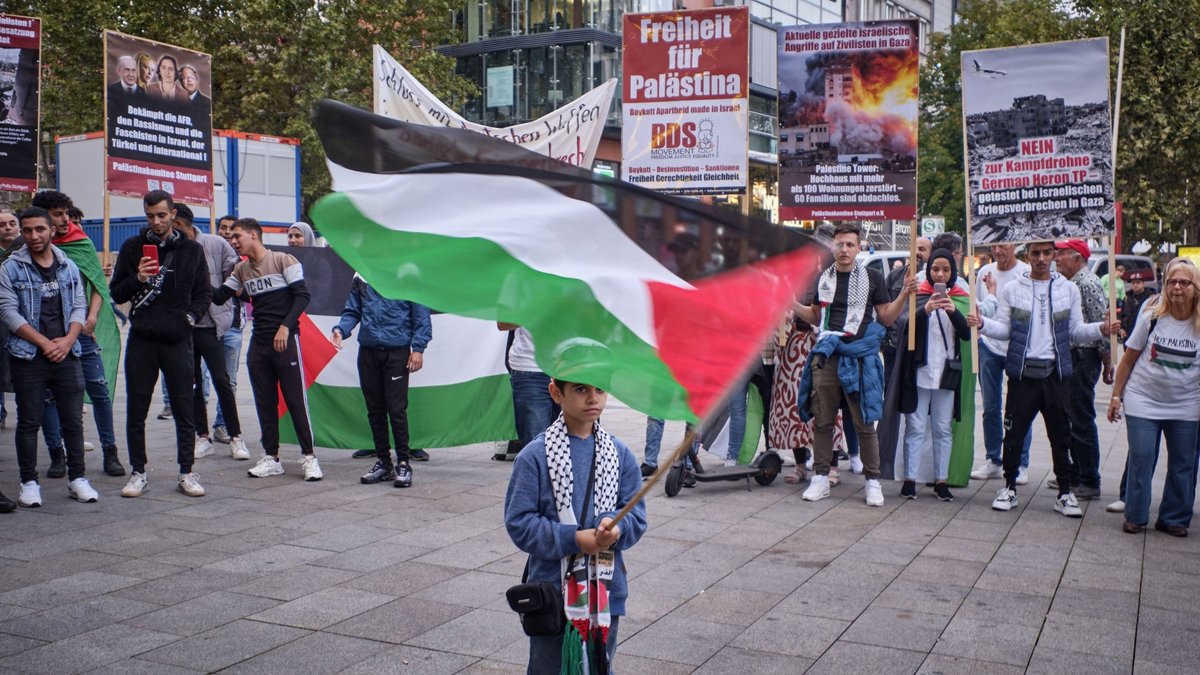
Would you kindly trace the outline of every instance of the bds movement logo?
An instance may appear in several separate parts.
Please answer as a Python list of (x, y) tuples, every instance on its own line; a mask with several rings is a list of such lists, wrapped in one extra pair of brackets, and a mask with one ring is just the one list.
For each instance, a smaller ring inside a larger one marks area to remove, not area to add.
[(704, 159), (716, 157), (719, 149), (719, 137), (715, 134), (713, 122), (709, 119), (703, 119), (698, 122), (668, 123), (651, 124), (651, 145), (650, 158), (655, 159)]

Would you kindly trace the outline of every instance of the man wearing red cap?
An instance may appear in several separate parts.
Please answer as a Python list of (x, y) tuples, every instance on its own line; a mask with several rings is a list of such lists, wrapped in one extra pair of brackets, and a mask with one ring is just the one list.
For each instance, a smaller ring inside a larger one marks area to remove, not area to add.
[(981, 328), (983, 335), (1008, 342), (1005, 370), (1009, 378), (1004, 424), (1003, 461), (1006, 486), (999, 491), (991, 507), (996, 510), (1009, 511), (1017, 506), (1016, 481), (1024, 437), (1039, 412), (1045, 421), (1059, 493), (1053, 508), (1067, 517), (1083, 517), (1076, 498), (1071, 492), (1070, 423), (1067, 411), (1073, 367), (1071, 345), (1092, 343), (1120, 328), (1116, 319), (1095, 323), (1084, 323), (1082, 314), (1080, 293), (1077, 287), (1049, 269), (1057, 251), (1051, 241), (1029, 243), (1026, 250), (1031, 269), (1029, 275), (1008, 284), (1000, 293), (1000, 301), (995, 317), (981, 319), (976, 311), (968, 317), (968, 324)]
[[(1071, 423), (1070, 453), (1072, 461), (1071, 488), (1077, 499), (1084, 500), (1097, 499), (1100, 495), (1100, 453), (1097, 427), (1095, 421), (1095, 389), (1102, 367), (1105, 384), (1112, 384), (1114, 376), (1108, 339), (1100, 340), (1073, 345), (1071, 350), (1072, 368), (1068, 413)], [(1102, 322), (1108, 312), (1108, 299), (1099, 279), (1089, 268), (1090, 249), (1083, 240), (1073, 239), (1057, 242), (1057, 271), (1076, 285), (1081, 297), (1083, 321), (1090, 323)], [(1050, 487), (1057, 488), (1053, 481)]]

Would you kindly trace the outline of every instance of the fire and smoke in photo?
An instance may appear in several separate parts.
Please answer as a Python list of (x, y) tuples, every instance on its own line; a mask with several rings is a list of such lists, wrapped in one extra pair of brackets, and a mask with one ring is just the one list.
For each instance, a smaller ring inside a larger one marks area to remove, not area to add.
[(915, 216), (919, 55), (916, 21), (892, 21), (791, 27), (779, 31), (779, 88), (781, 217), (785, 219), (909, 219)]

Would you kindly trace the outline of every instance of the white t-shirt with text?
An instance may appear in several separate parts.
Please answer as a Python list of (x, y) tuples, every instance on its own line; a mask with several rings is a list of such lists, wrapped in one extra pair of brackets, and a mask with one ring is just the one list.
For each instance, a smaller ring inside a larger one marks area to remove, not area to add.
[(1185, 421), (1200, 421), (1200, 337), (1191, 320), (1179, 321), (1167, 314), (1159, 318), (1150, 332), (1151, 319), (1149, 311), (1142, 310), (1126, 342), (1127, 348), (1141, 351), (1124, 390), (1124, 405), (1126, 414), (1147, 419), (1177, 419)]
[(1053, 326), (1050, 308), (1050, 300), (1051, 280), (1040, 281), (1032, 280), (1032, 286), (1033, 302), (1028, 349), (1026, 353), (1026, 359), (1052, 360), (1056, 359), (1054, 344)]

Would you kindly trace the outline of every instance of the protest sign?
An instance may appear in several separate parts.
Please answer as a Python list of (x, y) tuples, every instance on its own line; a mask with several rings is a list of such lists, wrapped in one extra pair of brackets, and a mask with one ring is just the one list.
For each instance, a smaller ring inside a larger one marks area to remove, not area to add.
[(968, 169), (970, 239), (972, 244), (1015, 243), (1053, 239), (1112, 236), (1115, 231), (1107, 37), (1095, 39), (962, 52), (962, 71), (965, 157)]
[(916, 219), (916, 170), (918, 114), (918, 23), (912, 20), (790, 26), (778, 29), (779, 161), (780, 218), (785, 221), (822, 219), (841, 220)]
[(139, 197), (150, 190), (161, 189), (171, 194), (176, 201), (207, 204), (213, 201), (211, 67), (210, 55), (175, 46), (105, 30), (106, 179), (109, 193)]
[(33, 192), (37, 190), (37, 170), (39, 115), (41, 19), (5, 14), (0, 14), (0, 191)]
[(677, 194), (711, 194), (740, 193), (746, 190), (748, 174), (749, 12), (746, 6), (685, 11), (624, 15), (622, 179), (646, 188)]
[(552, 157), (573, 165), (590, 169), (597, 150), (617, 83), (614, 79), (594, 88), (578, 98), (539, 119), (502, 128), (492, 127), (468, 121), (436, 97), (407, 70), (378, 45), (374, 45), (374, 111), (378, 114), (417, 124), (461, 128), (509, 141), (540, 154)]

